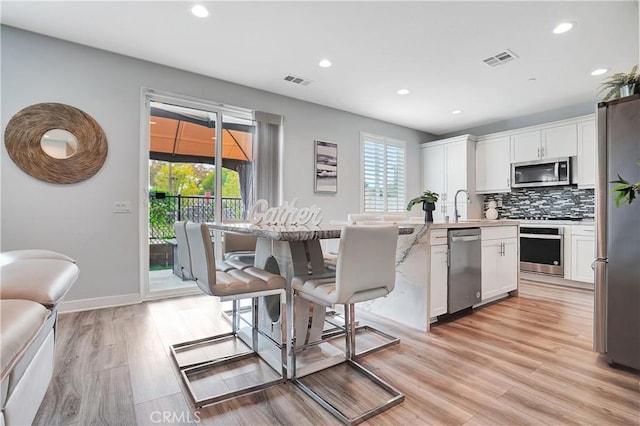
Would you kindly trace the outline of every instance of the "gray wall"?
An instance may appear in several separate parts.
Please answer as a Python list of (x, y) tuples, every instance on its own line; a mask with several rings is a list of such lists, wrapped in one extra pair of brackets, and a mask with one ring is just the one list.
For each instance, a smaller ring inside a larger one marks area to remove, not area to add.
[[(139, 294), (139, 240), (141, 234), (138, 205), (145, 182), (139, 182), (140, 146), (140, 114), (141, 86), (172, 92), (251, 109), (283, 114), (285, 119), (284, 172), (284, 200), (299, 197), (299, 205), (316, 204), (322, 208), (325, 220), (344, 218), (349, 212), (359, 212), (359, 132), (363, 131), (408, 141), (408, 197), (420, 193), (419, 143), (435, 139), (431, 135), (376, 120), (159, 65), (3, 26), (1, 30), (1, 113), (3, 134), (8, 121), (20, 109), (39, 102), (58, 102), (73, 105), (91, 115), (103, 127), (109, 142), (109, 153), (104, 167), (93, 177), (83, 182), (70, 185), (53, 185), (34, 179), (18, 169), (10, 159), (3, 144), (1, 154), (1, 249), (46, 248), (63, 252), (77, 259), (81, 272), (80, 278), (67, 297), (71, 301)], [(313, 193), (313, 139), (322, 139), (338, 143), (339, 171), (338, 193), (334, 196)], [(114, 201), (132, 201), (133, 214), (113, 214)]]
[(538, 113), (506, 120), (496, 122), (461, 130), (438, 136), (438, 140), (466, 134), (481, 136), (498, 132), (507, 131), (540, 124), (587, 115), (595, 113), (597, 105), (595, 98), (594, 101), (562, 108), (550, 110)]

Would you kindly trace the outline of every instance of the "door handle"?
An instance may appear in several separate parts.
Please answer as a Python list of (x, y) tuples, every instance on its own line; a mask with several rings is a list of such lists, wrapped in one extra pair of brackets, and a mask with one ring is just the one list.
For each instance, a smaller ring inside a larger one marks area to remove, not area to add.
[(462, 236), (458, 237), (451, 237), (451, 241), (454, 242), (458, 242), (462, 241), (465, 242), (472, 241), (476, 241), (480, 239), (480, 237), (478, 236)]

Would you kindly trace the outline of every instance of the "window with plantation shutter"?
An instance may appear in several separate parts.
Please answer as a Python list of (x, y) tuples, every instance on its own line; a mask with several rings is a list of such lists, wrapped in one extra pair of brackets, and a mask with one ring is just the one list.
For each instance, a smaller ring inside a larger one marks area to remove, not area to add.
[(405, 211), (406, 173), (405, 167), (406, 161), (406, 143), (402, 141), (361, 133), (361, 208), (363, 212), (401, 212)]

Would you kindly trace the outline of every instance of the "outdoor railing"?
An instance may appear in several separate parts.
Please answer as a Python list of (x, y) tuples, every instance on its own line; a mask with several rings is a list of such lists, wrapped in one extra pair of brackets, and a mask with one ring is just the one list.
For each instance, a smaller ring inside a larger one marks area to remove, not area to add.
[[(156, 193), (149, 196), (149, 237), (150, 243), (162, 243), (167, 239), (174, 238), (173, 223), (180, 220), (187, 220), (197, 222), (210, 222), (215, 221), (215, 198), (205, 196), (197, 196), (167, 195), (163, 193)], [(243, 220), (244, 205), (241, 198), (222, 198), (222, 220)]]

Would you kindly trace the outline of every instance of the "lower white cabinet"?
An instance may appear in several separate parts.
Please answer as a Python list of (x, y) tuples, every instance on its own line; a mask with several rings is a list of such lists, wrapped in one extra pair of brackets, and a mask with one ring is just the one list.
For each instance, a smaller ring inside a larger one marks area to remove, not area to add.
[(430, 297), (430, 311), (429, 316), (432, 318), (447, 313), (447, 296), (448, 266), (447, 262), (448, 256), (448, 247), (445, 240), (445, 245), (432, 245), (430, 248), (430, 282), (431, 286)]
[(518, 250), (517, 227), (505, 227), (491, 228), (487, 227), (482, 229), (481, 258), (481, 277), (482, 299), (483, 301), (504, 293), (517, 289), (519, 258)]
[(594, 271), (590, 268), (595, 257), (595, 239), (593, 226), (572, 226), (571, 243), (571, 254), (570, 267), (572, 280), (590, 283), (594, 283)]

